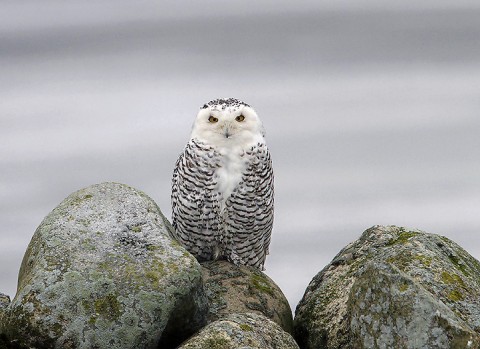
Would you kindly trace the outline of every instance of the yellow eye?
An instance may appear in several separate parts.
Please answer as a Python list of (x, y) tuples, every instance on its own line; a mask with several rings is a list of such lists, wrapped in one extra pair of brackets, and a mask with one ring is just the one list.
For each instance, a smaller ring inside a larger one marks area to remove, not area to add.
[(236, 117), (236, 121), (241, 122), (245, 120), (245, 117), (242, 115), (240, 115)]
[(208, 122), (214, 123), (218, 122), (218, 118), (214, 117), (215, 116), (210, 116), (208, 120), (210, 121)]

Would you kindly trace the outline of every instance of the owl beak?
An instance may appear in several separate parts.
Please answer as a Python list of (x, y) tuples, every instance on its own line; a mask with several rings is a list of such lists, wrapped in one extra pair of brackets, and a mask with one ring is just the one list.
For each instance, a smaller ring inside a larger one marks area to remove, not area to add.
[(223, 127), (224, 131), (224, 134), (225, 138), (230, 138), (232, 134), (230, 129), (229, 124), (225, 124)]

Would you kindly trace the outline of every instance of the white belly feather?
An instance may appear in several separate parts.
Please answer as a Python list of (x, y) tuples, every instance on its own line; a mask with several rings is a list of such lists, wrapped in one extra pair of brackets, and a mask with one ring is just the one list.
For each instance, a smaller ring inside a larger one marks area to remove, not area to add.
[(215, 171), (218, 178), (216, 189), (222, 194), (220, 200), (220, 208), (223, 212), (227, 200), (240, 182), (243, 174), (246, 169), (247, 165), (245, 157), (245, 152), (240, 148), (231, 149), (225, 148), (221, 150), (222, 158), (222, 166)]

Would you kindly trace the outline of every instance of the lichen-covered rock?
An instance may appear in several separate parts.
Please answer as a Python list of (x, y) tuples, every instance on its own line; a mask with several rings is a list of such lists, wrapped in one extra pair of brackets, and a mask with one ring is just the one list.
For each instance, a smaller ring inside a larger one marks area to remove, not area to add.
[(240, 348), (251, 349), (298, 349), (298, 346), (293, 339), (291, 335), (282, 330), (280, 326), (262, 315), (251, 313), (246, 313), (242, 314), (232, 314), (222, 319), (209, 324), (196, 335), (178, 348), (181, 349), (236, 349)]
[(9, 305), (11, 301), (9, 296), (5, 294), (1, 293), (0, 294), (0, 312), (4, 309)]
[(209, 323), (233, 313), (256, 313), (264, 315), (281, 326), (287, 332), (292, 333), (293, 327), (292, 311), (286, 298), (278, 286), (267, 276), (256, 268), (245, 266), (237, 266), (226, 261), (215, 261), (211, 262), (202, 263), (205, 290), (209, 300)]
[(296, 310), (294, 325), (294, 335), (301, 348), (400, 348), (418, 349), (429, 348), (480, 348), (480, 264), (457, 244), (444, 237), (419, 231), (392, 226), (376, 226), (366, 230), (359, 239), (346, 247), (318, 274), (313, 278)]
[(21, 266), (17, 294), (5, 312), (1, 330), (9, 340), (18, 340), (27, 346), (45, 348), (141, 348), (174, 347), (205, 324), (207, 300), (203, 293), (201, 267), (189, 253), (169, 237), (168, 223), (155, 203), (143, 193), (130, 187), (114, 183), (104, 183), (86, 188), (72, 194), (48, 215), (37, 229), (28, 247)]
[[(3, 321), (3, 315), (6, 308), (7, 308), (11, 301), (9, 296), (5, 294), (1, 293), (0, 294), (0, 325)], [(0, 329), (0, 348), (6, 347), (5, 343), (4, 345), (3, 342), (7, 340), (2, 338), (1, 339), (2, 335), (1, 331)]]
[(449, 307), (436, 299), (427, 291), (411, 278), (404, 275), (396, 268), (388, 264), (378, 264), (369, 262), (352, 286), (349, 302), (351, 321), (350, 325), (353, 348), (402, 348), (401, 344), (406, 348), (472, 348), (473, 344), (478, 348), (478, 337), (472, 333), (472, 329), (465, 325)]

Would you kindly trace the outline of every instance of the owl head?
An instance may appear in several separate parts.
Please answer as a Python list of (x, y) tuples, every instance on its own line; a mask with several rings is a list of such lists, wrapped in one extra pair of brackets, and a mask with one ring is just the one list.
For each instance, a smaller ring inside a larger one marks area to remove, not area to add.
[(227, 146), (246, 145), (255, 144), (259, 142), (263, 143), (265, 134), (262, 123), (255, 111), (247, 104), (235, 98), (226, 98), (222, 99), (215, 99), (203, 105), (198, 113), (193, 126), (191, 138), (194, 138), (211, 145)]

